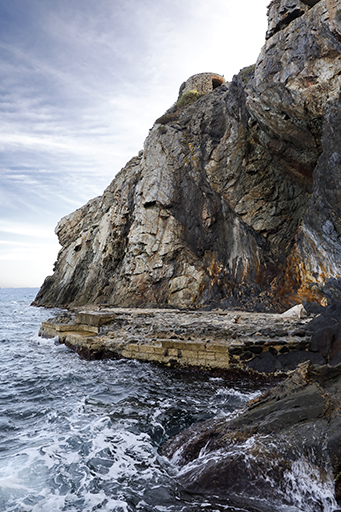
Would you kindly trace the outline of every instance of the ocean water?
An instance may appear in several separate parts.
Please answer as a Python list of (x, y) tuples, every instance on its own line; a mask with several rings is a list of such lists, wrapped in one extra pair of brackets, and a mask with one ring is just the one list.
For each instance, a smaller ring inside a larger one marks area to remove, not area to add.
[[(59, 511), (82, 512), (147, 512), (248, 511), (253, 510), (242, 502), (237, 506), (220, 499), (187, 494), (176, 482), (178, 468), (160, 454), (159, 448), (165, 440), (193, 423), (218, 415), (228, 415), (261, 392), (241, 383), (237, 386), (221, 379), (197, 372), (161, 368), (148, 363), (123, 360), (86, 361), (55, 340), (48, 340), (37, 337), (40, 323), (56, 311), (28, 306), (36, 295), (37, 289), (0, 289), (0, 512), (55, 512)], [(295, 467), (297, 474), (289, 475), (291, 492), (297, 494), (297, 506), (282, 509), (265, 502), (263, 510), (322, 511), (329, 512), (337, 508), (332, 496), (333, 491), (331, 480), (320, 485), (312, 476), (310, 466)], [(308, 509), (305, 500), (308, 491), (310, 499)]]

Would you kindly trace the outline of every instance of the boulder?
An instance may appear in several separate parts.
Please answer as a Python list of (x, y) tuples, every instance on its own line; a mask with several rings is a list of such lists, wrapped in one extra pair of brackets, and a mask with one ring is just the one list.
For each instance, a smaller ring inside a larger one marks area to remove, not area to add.
[(282, 317), (285, 318), (299, 319), (304, 317), (307, 316), (307, 313), (302, 304), (299, 304), (282, 313)]
[(323, 356), (331, 366), (338, 365), (341, 361), (341, 303), (339, 302), (325, 308), (315, 319), (311, 321), (307, 327), (307, 331), (312, 333), (309, 349), (312, 352), (317, 352)]

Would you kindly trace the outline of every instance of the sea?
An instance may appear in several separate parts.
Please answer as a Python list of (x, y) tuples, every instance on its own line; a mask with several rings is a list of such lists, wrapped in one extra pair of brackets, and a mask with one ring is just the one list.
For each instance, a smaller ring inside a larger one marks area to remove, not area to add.
[[(155, 512), (222, 512), (253, 512), (253, 508), (241, 499), (237, 507), (231, 500), (186, 493), (177, 482), (178, 468), (161, 454), (160, 447), (164, 441), (193, 424), (213, 417), (232, 415), (248, 401), (263, 392), (246, 382), (233, 383), (208, 374), (195, 371), (164, 368), (148, 363), (122, 359), (116, 360), (87, 361), (54, 339), (45, 339), (38, 336), (40, 323), (59, 311), (29, 306), (39, 289), (29, 288), (0, 290), (0, 512)], [(298, 498), (292, 507), (283, 507), (264, 502), (264, 510), (294, 512), (332, 512), (338, 508), (332, 495), (334, 491), (331, 478), (323, 482), (311, 481), (311, 474), (294, 476), (301, 484), (294, 487)], [(309, 506), (306, 499), (309, 490)]]

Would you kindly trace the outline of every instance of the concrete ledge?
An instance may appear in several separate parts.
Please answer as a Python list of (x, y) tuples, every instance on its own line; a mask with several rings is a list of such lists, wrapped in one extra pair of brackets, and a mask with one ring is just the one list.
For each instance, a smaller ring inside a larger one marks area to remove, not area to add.
[(290, 366), (292, 357), (283, 355), (295, 352), (301, 357), (311, 357), (309, 351), (310, 337), (303, 327), (308, 320), (297, 319), (297, 315), (260, 314), (230, 311), (189, 312), (176, 310), (125, 308), (108, 308), (104, 310), (83, 310), (57, 317), (42, 323), (40, 336), (51, 337), (58, 336), (59, 341), (76, 351), (80, 355), (89, 359), (112, 358), (124, 358), (155, 362), (169, 366), (193, 367), (211, 370), (216, 369), (230, 370), (235, 369), (251, 370), (253, 366), (263, 368), (262, 372), (275, 372), (283, 367), (281, 361)]
[(99, 328), (91, 325), (83, 324), (68, 324), (54, 323), (50, 321), (47, 321), (42, 323), (39, 333), (40, 337), (55, 337), (61, 333), (73, 331), (72, 332), (80, 331), (78, 332), (89, 332), (93, 334), (98, 334)]

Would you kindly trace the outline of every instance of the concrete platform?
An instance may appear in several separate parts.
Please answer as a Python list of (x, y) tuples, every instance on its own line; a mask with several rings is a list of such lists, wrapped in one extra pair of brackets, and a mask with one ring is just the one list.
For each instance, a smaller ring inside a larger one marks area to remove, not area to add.
[(209, 370), (216, 369), (241, 369), (251, 371), (258, 365), (253, 362), (266, 360), (265, 369), (270, 368), (271, 373), (289, 370), (281, 362), (284, 354), (296, 352), (306, 360), (309, 356), (310, 335), (305, 328), (310, 319), (299, 317), (304, 316), (302, 306), (284, 314), (250, 313), (246, 312), (217, 310), (209, 311), (188, 311), (169, 309), (110, 308), (88, 308), (77, 311), (69, 312), (42, 323), (39, 335), (46, 337), (58, 337), (59, 342), (73, 349), (83, 357), (90, 359), (113, 358), (124, 358), (155, 362), (168, 366), (193, 367)]

